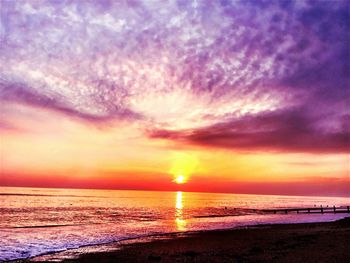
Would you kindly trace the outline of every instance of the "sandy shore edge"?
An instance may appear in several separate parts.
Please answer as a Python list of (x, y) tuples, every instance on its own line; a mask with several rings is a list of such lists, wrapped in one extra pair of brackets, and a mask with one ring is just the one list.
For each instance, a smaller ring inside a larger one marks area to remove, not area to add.
[(133, 240), (129, 240), (102, 245), (92, 246), (45, 255), (23, 260), (18, 260), (10, 262), (45, 262), (49, 261), (78, 262), (350, 262), (350, 217), (333, 222), (265, 225), (253, 226), (224, 230), (215, 230), (159, 235)]

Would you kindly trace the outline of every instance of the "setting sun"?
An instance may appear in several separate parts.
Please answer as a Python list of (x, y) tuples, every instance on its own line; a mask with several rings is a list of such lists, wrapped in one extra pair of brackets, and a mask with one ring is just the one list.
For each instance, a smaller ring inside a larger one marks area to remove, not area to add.
[(174, 182), (178, 184), (183, 184), (187, 182), (185, 181), (187, 181), (185, 176), (181, 175), (178, 175), (174, 180)]
[(188, 177), (194, 173), (195, 172), (199, 162), (197, 158), (198, 157), (193, 154), (185, 153), (174, 153), (173, 158), (172, 165), (170, 171), (168, 172), (174, 176), (173, 182), (177, 184), (183, 184), (187, 182), (188, 181)]

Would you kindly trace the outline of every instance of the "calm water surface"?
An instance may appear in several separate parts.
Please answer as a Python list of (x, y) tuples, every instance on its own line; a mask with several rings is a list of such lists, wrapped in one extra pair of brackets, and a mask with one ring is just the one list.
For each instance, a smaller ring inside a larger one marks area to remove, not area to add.
[(229, 228), (267, 223), (286, 223), (332, 221), (346, 216), (346, 214), (317, 214), (313, 215), (295, 214), (266, 215), (249, 210), (256, 209), (294, 207), (305, 207), (333, 205), (339, 206), (348, 205), (349, 201), (347, 198), (280, 196), (224, 194), (173, 192), (99, 190), (58, 189), (30, 188), (14, 188), (0, 187), (0, 261), (34, 256), (50, 252), (75, 248), (86, 245), (99, 244), (131, 238), (163, 233)]

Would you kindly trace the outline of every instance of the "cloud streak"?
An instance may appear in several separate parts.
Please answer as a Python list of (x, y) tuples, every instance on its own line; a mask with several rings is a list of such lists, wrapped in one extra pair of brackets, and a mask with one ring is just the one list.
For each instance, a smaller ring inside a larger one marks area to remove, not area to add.
[(154, 130), (148, 133), (151, 138), (167, 139), (195, 145), (240, 150), (254, 150), (292, 152), (333, 153), (342, 153), (350, 151), (350, 134), (349, 130), (342, 129), (333, 131), (320, 131), (317, 127), (317, 120), (310, 118), (300, 111), (291, 110), (278, 112), (260, 114), (255, 116), (248, 116), (240, 119), (216, 124), (204, 128), (198, 129), (181, 131), (161, 130)]

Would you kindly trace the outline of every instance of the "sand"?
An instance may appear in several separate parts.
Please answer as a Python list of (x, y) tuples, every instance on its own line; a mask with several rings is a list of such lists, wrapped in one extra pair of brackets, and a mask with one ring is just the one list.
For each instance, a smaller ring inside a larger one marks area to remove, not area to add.
[[(279, 225), (269, 225), (228, 230), (211, 231), (168, 236), (168, 238), (139, 243), (120, 243), (115, 245), (120, 250), (109, 252), (98, 252), (81, 254), (75, 259), (67, 259), (63, 262), (304, 262), (350, 262), (350, 217), (335, 222)], [(40, 262), (40, 258), (35, 258), (36, 262)]]

